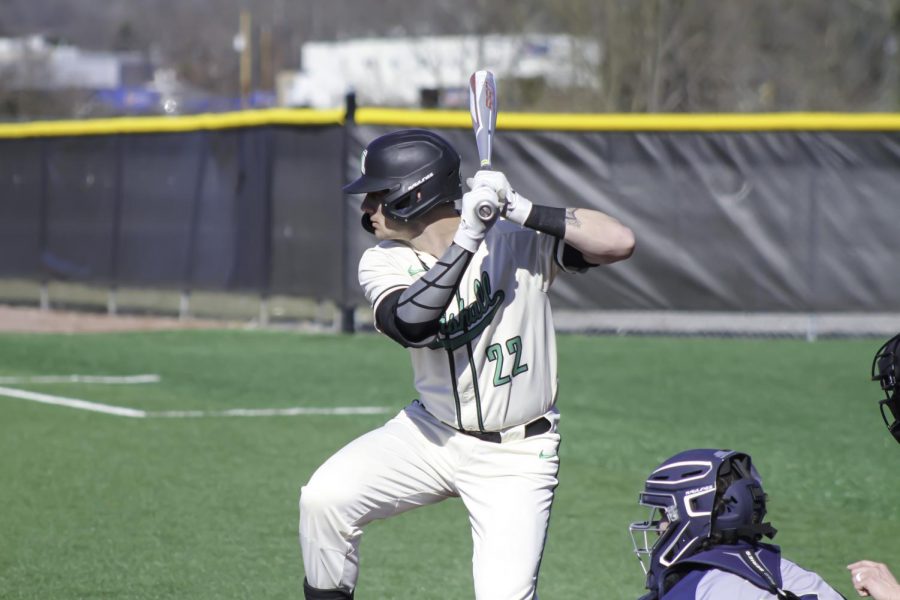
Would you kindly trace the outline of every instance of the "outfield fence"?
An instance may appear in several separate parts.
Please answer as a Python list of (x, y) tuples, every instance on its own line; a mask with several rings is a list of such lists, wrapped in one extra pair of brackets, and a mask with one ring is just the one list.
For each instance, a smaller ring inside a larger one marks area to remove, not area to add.
[[(520, 193), (542, 204), (593, 207), (615, 216), (635, 230), (638, 248), (630, 261), (556, 281), (551, 297), (556, 307), (574, 311), (775, 313), (802, 317), (825, 313), (900, 315), (900, 114), (618, 115), (567, 115), (500, 113), (494, 148), (494, 167), (505, 171)], [(328, 111), (278, 109), (215, 115), (0, 124), (0, 279), (79, 282), (116, 289), (121, 287), (252, 292), (263, 298), (278, 294), (329, 301), (342, 308), (347, 329), (352, 308), (365, 303), (356, 280), (357, 258), (374, 240), (359, 227), (358, 198), (343, 197), (339, 186), (357, 175), (362, 148), (377, 135), (405, 126), (437, 129), (462, 153), (464, 178), (475, 171), (478, 161), (467, 112), (353, 108)]]

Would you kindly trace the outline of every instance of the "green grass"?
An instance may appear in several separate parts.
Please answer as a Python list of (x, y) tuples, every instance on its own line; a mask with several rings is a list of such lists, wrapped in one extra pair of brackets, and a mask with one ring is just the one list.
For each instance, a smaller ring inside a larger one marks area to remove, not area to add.
[[(732, 447), (752, 453), (770, 495), (770, 517), (787, 556), (821, 574), (849, 598), (853, 592), (843, 565), (863, 557), (896, 563), (896, 540), (900, 531), (897, 467), (900, 453), (877, 414), (878, 389), (867, 378), (869, 362), (879, 341), (790, 341), (560, 336), (559, 346), (562, 467), (540, 582), (541, 598), (632, 599), (641, 594), (642, 578), (627, 532), (627, 523), (644, 516), (634, 503), (644, 477), (662, 458), (689, 447)], [(256, 418), (129, 419), (0, 397), (0, 598), (298, 598), (303, 573), (296, 533), (298, 489), (324, 459), (351, 439), (381, 424), (388, 416), (311, 416)], [(73, 384), (21, 384), (13, 387), (147, 410), (259, 408), (302, 406), (388, 406), (394, 412), (414, 397), (407, 352), (380, 336), (308, 336), (272, 331), (193, 331), (98, 335), (0, 335), (0, 375), (160, 373), (162, 383), (136, 386)], [(362, 544), (362, 568), (357, 597), (363, 600), (471, 598), (470, 533), (461, 502), (453, 500), (370, 525)]]

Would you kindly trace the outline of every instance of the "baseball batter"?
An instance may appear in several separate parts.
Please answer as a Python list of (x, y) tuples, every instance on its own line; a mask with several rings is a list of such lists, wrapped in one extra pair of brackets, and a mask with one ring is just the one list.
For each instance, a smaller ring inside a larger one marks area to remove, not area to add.
[[(343, 188), (349, 194), (364, 194), (362, 223), (380, 242), (365, 252), (359, 264), (359, 281), (374, 310), (377, 329), (410, 350), (418, 398), (382, 427), (351, 442), (324, 463), (300, 492), (300, 538), (305, 570), (304, 592), (307, 600), (352, 599), (358, 576), (358, 544), (366, 523), (459, 496), (469, 513), (473, 540), (473, 576), (477, 600), (529, 600), (536, 598), (537, 580), (559, 468), (556, 347), (547, 293), (558, 271), (578, 271), (628, 258), (635, 244), (631, 230), (599, 211), (545, 207), (532, 203), (513, 190), (502, 172), (480, 170), (468, 183), (472, 190), (463, 195), (459, 175), (460, 156), (442, 137), (425, 130), (403, 130), (377, 138), (363, 151), (361, 177)], [(502, 218), (483, 221), (476, 209), (487, 202)]]

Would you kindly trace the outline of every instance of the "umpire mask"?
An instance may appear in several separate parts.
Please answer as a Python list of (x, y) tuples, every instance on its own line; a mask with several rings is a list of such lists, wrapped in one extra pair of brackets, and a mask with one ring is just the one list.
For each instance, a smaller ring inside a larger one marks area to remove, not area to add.
[(872, 380), (879, 381), (885, 396), (879, 403), (881, 414), (888, 429), (895, 439), (900, 443), (900, 384), (897, 379), (900, 375), (900, 333), (881, 346), (874, 357), (872, 365)]

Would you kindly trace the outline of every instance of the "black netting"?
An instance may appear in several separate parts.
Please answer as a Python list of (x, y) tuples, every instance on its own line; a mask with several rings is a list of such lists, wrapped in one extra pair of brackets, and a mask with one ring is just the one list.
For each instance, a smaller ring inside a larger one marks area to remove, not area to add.
[(40, 271), (42, 240), (42, 189), (45, 185), (45, 175), (42, 170), (42, 151), (47, 144), (45, 140), (14, 140), (0, 140), (0, 276), (38, 278)]
[[(551, 290), (556, 306), (581, 309), (699, 310), (722, 311), (900, 311), (900, 178), (900, 132), (736, 132), (732, 133), (499, 131), (494, 142), (494, 168), (505, 171), (515, 189), (533, 201), (549, 205), (592, 207), (611, 214), (634, 229), (638, 247), (630, 260), (574, 277), (559, 277)], [(477, 167), (475, 145), (470, 131), (440, 130), (463, 155), (463, 177), (470, 176)], [(387, 127), (359, 127), (348, 160), (348, 179), (358, 168), (360, 151), (369, 140), (392, 129)], [(372, 238), (360, 233), (353, 250), (358, 256)]]
[[(295, 295), (338, 300), (344, 295), (341, 287), (344, 264), (344, 241), (349, 232), (342, 226), (343, 196), (340, 188), (343, 184), (340, 158), (342, 153), (343, 131), (337, 127), (304, 129), (280, 128), (274, 132), (274, 146), (272, 234), (272, 285), (274, 290)], [(350, 267), (355, 271), (355, 263)]]
[[(556, 306), (583, 309), (623, 309), (810, 312), (811, 311), (900, 311), (900, 132), (751, 132), (717, 133), (500, 131), (494, 142), (494, 165), (507, 173), (515, 189), (538, 204), (593, 207), (615, 216), (635, 230), (638, 248), (630, 261), (557, 280), (552, 292)], [(339, 186), (357, 176), (361, 149), (372, 139), (397, 127), (272, 126), (210, 131), (0, 140), (0, 277), (67, 280), (132, 286), (270, 292), (333, 300), (343, 305), (364, 303), (355, 275), (359, 256), (375, 239), (359, 227), (359, 198), (342, 196)], [(438, 130), (461, 152), (464, 178), (477, 168), (475, 145), (470, 129)]]

